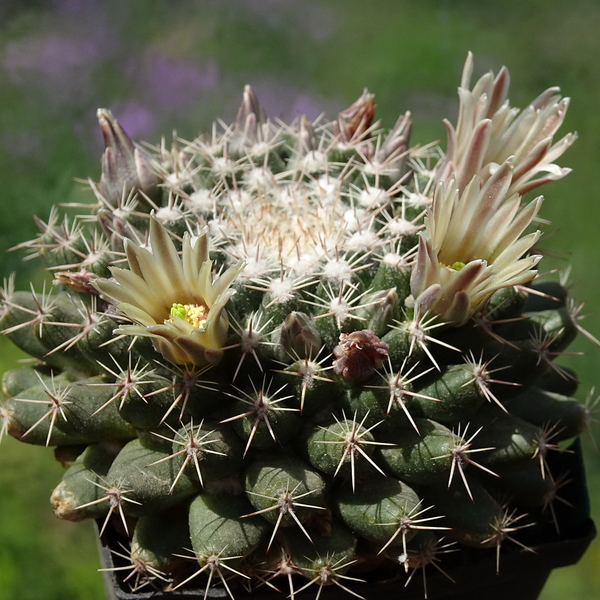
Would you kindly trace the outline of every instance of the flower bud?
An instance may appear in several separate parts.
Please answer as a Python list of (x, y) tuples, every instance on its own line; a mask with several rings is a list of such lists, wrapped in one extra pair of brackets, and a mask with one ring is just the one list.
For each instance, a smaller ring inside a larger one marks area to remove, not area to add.
[(104, 139), (105, 149), (102, 159), (102, 173), (100, 181), (96, 187), (97, 193), (109, 204), (116, 207), (125, 199), (131, 195), (140, 192), (142, 202), (145, 196), (152, 202), (158, 203), (161, 195), (158, 177), (149, 159), (140, 149), (136, 148), (130, 138), (108, 109), (98, 109), (97, 115)]
[(335, 131), (339, 137), (341, 142), (350, 143), (359, 141), (364, 138), (367, 132), (372, 125), (375, 111), (374, 95), (369, 93), (365, 89), (362, 94), (350, 107), (339, 113), (336, 124)]
[(363, 330), (345, 334), (340, 334), (340, 344), (334, 348), (333, 352), (336, 358), (333, 363), (334, 372), (350, 382), (362, 382), (369, 378), (382, 364), (387, 357), (389, 349), (388, 345), (384, 342), (370, 330)]
[(322, 345), (321, 337), (308, 316), (301, 312), (294, 311), (289, 313), (283, 322), (279, 332), (279, 342), (285, 352), (291, 356), (296, 356), (300, 358), (313, 357), (317, 355)]

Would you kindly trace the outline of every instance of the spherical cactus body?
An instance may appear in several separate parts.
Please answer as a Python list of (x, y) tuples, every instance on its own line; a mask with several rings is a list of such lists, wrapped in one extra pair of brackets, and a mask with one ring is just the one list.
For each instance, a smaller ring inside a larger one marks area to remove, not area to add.
[(135, 145), (107, 109), (98, 113), (106, 144), (100, 182), (91, 184), (95, 197), (86, 214), (63, 222), (54, 208), (38, 238), (20, 245), (42, 259), (54, 278), (52, 293), (15, 291), (11, 279), (3, 287), (0, 325), (5, 335), (37, 361), (3, 375), (2, 430), (27, 443), (54, 446), (68, 468), (51, 497), (56, 515), (69, 520), (100, 519), (102, 531), (113, 528), (130, 554), (132, 589), (222, 586), (229, 594), (266, 585), (293, 594), (306, 586), (350, 588), (356, 579), (369, 578), (371, 564), (403, 582), (425, 554), (444, 539), (492, 553), (518, 535), (515, 510), (543, 516), (560, 483), (545, 458), (589, 426), (590, 411), (574, 397), (577, 376), (555, 363), (581, 329), (564, 284), (537, 278), (539, 232), (533, 227), (543, 199), (525, 200), (527, 192), (568, 172), (553, 163), (576, 137), (571, 134), (553, 142), (567, 105), (553, 87), (523, 112), (508, 107), (508, 73), (486, 74), (471, 88), (472, 59), (469, 55), (461, 83), (459, 123), (448, 126), (448, 149), (410, 146), (411, 113), (404, 114), (389, 132), (374, 121), (375, 99), (367, 92), (332, 122), (300, 118), (287, 126), (268, 121), (251, 87), (246, 87), (236, 122), (217, 133), (153, 150)]

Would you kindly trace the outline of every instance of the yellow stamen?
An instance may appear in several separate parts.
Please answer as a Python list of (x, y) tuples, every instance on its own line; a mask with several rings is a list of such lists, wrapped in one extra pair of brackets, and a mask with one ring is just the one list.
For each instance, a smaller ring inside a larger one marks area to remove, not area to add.
[(206, 322), (207, 318), (208, 310), (206, 306), (202, 304), (186, 304), (174, 303), (170, 310), (170, 321), (177, 317), (189, 323), (194, 328), (200, 328)]

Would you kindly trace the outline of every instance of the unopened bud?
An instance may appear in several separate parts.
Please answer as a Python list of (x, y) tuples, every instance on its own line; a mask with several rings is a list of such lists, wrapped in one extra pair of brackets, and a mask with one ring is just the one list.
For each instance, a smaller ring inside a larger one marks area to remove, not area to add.
[(388, 330), (388, 326), (397, 315), (399, 304), (399, 297), (396, 289), (392, 289), (379, 291), (373, 297), (374, 304), (368, 308), (370, 313), (368, 324), (370, 330), (381, 335), (382, 335)]
[(254, 91), (250, 85), (245, 85), (242, 103), (238, 111), (236, 122), (236, 129), (243, 134), (243, 136), (253, 142), (257, 141), (259, 128), (265, 122), (266, 118), (263, 110)]
[(350, 143), (359, 141), (363, 139), (371, 126), (373, 121), (375, 110), (374, 95), (369, 93), (365, 89), (360, 97), (348, 108), (338, 114), (335, 131), (341, 142)]
[(81, 269), (79, 272), (71, 271), (61, 271), (55, 273), (53, 283), (55, 285), (66, 286), (77, 292), (84, 293), (88, 293), (97, 296), (98, 292), (91, 283), (99, 278), (96, 274), (85, 269)]
[(334, 348), (333, 352), (336, 358), (333, 362), (334, 372), (350, 382), (361, 382), (367, 379), (381, 366), (388, 355), (389, 346), (370, 330), (363, 330), (345, 334), (340, 334), (340, 344)]
[(105, 149), (102, 159), (102, 175), (97, 190), (104, 200), (113, 206), (117, 206), (131, 195), (140, 192), (140, 201), (144, 204), (144, 195), (157, 204), (161, 193), (158, 176), (153, 169), (149, 159), (144, 153), (134, 146), (133, 142), (109, 110), (105, 109), (98, 109), (97, 115), (104, 139)]
[(311, 357), (315, 357), (318, 353), (322, 346), (321, 336), (315, 328), (310, 318), (305, 314), (301, 312), (293, 311), (285, 318), (279, 331), (279, 343), (288, 356), (302, 358)]

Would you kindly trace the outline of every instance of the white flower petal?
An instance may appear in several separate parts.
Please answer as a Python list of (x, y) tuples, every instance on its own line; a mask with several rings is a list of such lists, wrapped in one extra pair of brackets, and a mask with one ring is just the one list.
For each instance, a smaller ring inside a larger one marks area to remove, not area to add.
[(545, 166), (549, 167), (556, 178), (564, 176), (564, 171), (552, 163), (570, 146), (570, 138), (566, 135), (565, 142), (550, 146), (549, 142), (563, 122), (570, 100), (559, 96), (560, 89), (555, 87), (547, 89), (521, 111), (510, 106), (507, 100), (509, 81), (509, 73), (504, 66), (495, 79), (491, 72), (484, 75), (471, 87), (470, 81), (473, 68), (472, 57), (469, 53), (465, 63), (461, 85), (458, 91), (459, 99), (459, 112), (456, 128), (447, 122), (448, 142), (446, 157), (438, 169), (437, 177), (446, 181), (450, 175), (455, 174), (461, 192), (472, 179), (473, 175), (478, 175), (485, 181), (494, 171), (494, 165), (500, 165), (512, 156), (518, 175), (513, 179), (511, 191), (522, 194), (551, 179), (539, 178), (534, 183), (532, 179)]
[(118, 306), (119, 311), (131, 320), (144, 326), (150, 326), (156, 324), (156, 320), (152, 318), (150, 314), (144, 310), (138, 307), (131, 304), (125, 303), (120, 303)]
[(180, 293), (185, 293), (187, 287), (185, 281), (181, 262), (174, 244), (164, 227), (152, 216), (150, 222), (150, 241), (152, 250), (152, 254), (157, 264), (155, 270), (163, 273), (168, 274), (169, 284), (173, 290), (174, 295), (178, 297)]

